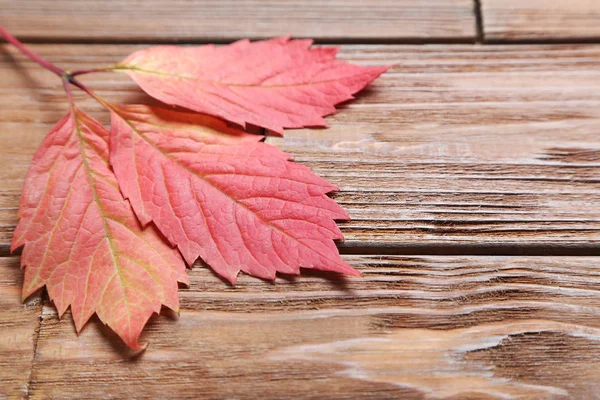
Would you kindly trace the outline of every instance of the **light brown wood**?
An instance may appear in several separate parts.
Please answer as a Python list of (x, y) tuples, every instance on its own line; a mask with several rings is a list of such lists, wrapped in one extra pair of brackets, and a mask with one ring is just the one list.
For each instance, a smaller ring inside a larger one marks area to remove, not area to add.
[(589, 40), (600, 39), (600, 2), (596, 0), (577, 0), (559, 1), (537, 0), (481, 0), (481, 8), (484, 33), (486, 40), (563, 40), (584, 39)]
[(288, 34), (325, 40), (455, 40), (473, 40), (475, 36), (475, 24), (474, 3), (470, 0), (357, 0), (335, 1), (309, 0), (296, 1), (288, 0), (170, 0), (153, 0), (141, 2), (134, 0), (100, 1), (90, 0), (55, 0), (50, 3), (43, 0), (0, 0), (0, 8), (2, 12), (2, 24), (14, 34), (22, 38), (49, 41), (55, 40), (116, 41), (229, 41), (246, 37), (261, 38)]
[[(152, 318), (141, 339), (150, 345), (143, 354), (132, 354), (110, 330), (94, 318), (78, 338), (68, 311), (60, 320), (52, 303), (36, 294), (24, 304), (19, 300), (23, 276), (16, 257), (0, 257), (0, 398), (144, 398), (287, 399), (508, 398), (545, 399), (594, 398), (600, 391), (600, 258), (580, 256), (600, 253), (600, 45), (477, 46), (465, 45), (404, 46), (384, 45), (345, 46), (340, 56), (355, 63), (397, 65), (329, 121), (331, 128), (288, 131), (285, 138), (267, 139), (342, 188), (335, 196), (354, 219), (341, 225), (347, 240), (342, 246), (346, 261), (362, 271), (363, 277), (351, 278), (305, 271), (302, 277), (280, 276), (275, 284), (241, 275), (235, 288), (224, 283), (202, 264), (190, 271), (190, 288), (181, 288), (181, 316), (166, 311)], [(475, 22), (473, 0), (279, 1), (134, 1), (0, 0), (1, 24), (24, 39), (47, 42), (224, 42), (244, 37), (259, 38), (289, 33), (334, 42), (378, 42), (475, 41)], [(6, 255), (14, 227), (21, 187), (35, 147), (67, 109), (60, 81), (8, 47), (0, 46), (0, 255)], [(599, 37), (596, 1), (481, 0), (486, 40), (592, 40)], [(60, 65), (72, 70), (117, 62), (139, 46), (50, 44), (32, 48)], [(83, 79), (103, 97), (116, 102), (150, 102), (124, 75), (98, 74)], [(97, 104), (77, 93), (76, 103), (106, 123), (108, 114)], [(412, 256), (384, 255), (398, 253), (470, 253), (466, 256)], [(492, 254), (573, 254), (579, 257), (488, 256)]]
[(29, 384), (38, 332), (40, 325), (40, 317), (42, 304), (40, 295), (36, 294), (24, 303), (21, 302), (20, 295), (23, 273), (19, 266), (19, 257), (0, 258), (0, 398), (21, 398), (29, 395)]
[(146, 351), (137, 357), (126, 351), (120, 341), (98, 321), (91, 322), (77, 338), (70, 315), (58, 320), (54, 307), (45, 304), (30, 389), (30, 398), (85, 397), (145, 398), (159, 396), (173, 398), (225, 398), (248, 399), (260, 396), (267, 399), (300, 398), (320, 399), (431, 398), (591, 398), (600, 388), (600, 260), (593, 257), (402, 257), (378, 256), (346, 256), (347, 261), (362, 271), (363, 277), (342, 279), (312, 272), (296, 279), (278, 279), (277, 285), (241, 275), (237, 288), (228, 287), (207, 268), (196, 265), (190, 274), (191, 288), (181, 290), (182, 310), (179, 318), (168, 313), (153, 319), (141, 339), (150, 343)]
[[(353, 221), (340, 224), (346, 237), (345, 251), (466, 252), (512, 254), (530, 250), (540, 254), (597, 250), (600, 237), (600, 71), (600, 46), (585, 45), (573, 46), (364, 46), (344, 46), (341, 58), (364, 64), (399, 64), (336, 115), (328, 118), (331, 128), (288, 131), (285, 139), (269, 138), (269, 142), (278, 145), (342, 189), (335, 197), (350, 213)], [(16, 220), (16, 210), (24, 177), (36, 146), (65, 110), (64, 95), (57, 79), (9, 49), (0, 53), (0, 92), (4, 106), (0, 108), (0, 146), (3, 150), (0, 172), (0, 244), (6, 252)], [(59, 64), (72, 69), (103, 65), (119, 60), (139, 46), (38, 45), (33, 48)], [(149, 101), (125, 76), (116, 73), (85, 76), (85, 81), (106, 98), (117, 102)], [(78, 95), (77, 103), (107, 123), (107, 114), (99, 105)]]

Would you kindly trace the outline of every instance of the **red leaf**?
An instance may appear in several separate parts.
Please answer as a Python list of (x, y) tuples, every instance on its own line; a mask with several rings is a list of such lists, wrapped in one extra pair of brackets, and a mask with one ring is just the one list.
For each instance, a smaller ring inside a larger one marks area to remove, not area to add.
[(130, 348), (139, 349), (138, 339), (142, 329), (153, 312), (159, 313), (162, 303), (173, 310), (178, 311), (178, 282), (187, 283), (185, 265), (176, 250), (167, 245), (152, 226), (142, 230), (129, 204), (121, 195), (114, 175), (108, 165), (108, 131), (85, 113), (74, 111), (64, 117), (47, 136), (36, 153), (26, 179), (19, 212), (20, 221), (15, 231), (11, 249), (24, 245), (21, 263), (25, 267), (23, 298), (45, 285), (61, 316), (70, 305), (78, 332), (94, 313), (117, 333)]
[(248, 123), (282, 133), (284, 128), (298, 128), (306, 126), (327, 126), (322, 117), (334, 113), (336, 104), (353, 98), (353, 94), (359, 91), (390, 67), (362, 67), (335, 59), (338, 48), (310, 48), (312, 40), (290, 40), (287, 36), (253, 43), (243, 39), (228, 46), (218, 47), (211, 45), (195, 47), (158, 46), (135, 52), (115, 66), (114, 70), (125, 72), (135, 80), (144, 91), (163, 102), (223, 118), (243, 126)]
[(187, 262), (191, 264), (200, 256), (219, 274), (234, 283), (239, 270), (261, 278), (274, 279), (276, 271), (297, 275), (300, 267), (340, 272), (353, 275), (359, 274), (341, 259), (333, 240), (343, 238), (333, 219), (348, 219), (346, 212), (325, 194), (337, 188), (313, 174), (307, 167), (289, 161), (290, 155), (260, 141), (260, 137), (225, 127), (225, 123), (210, 117), (142, 106), (122, 106), (112, 112), (111, 152), (110, 159), (122, 191), (129, 200), (141, 221), (146, 224), (152, 220), (170, 241), (179, 248)]

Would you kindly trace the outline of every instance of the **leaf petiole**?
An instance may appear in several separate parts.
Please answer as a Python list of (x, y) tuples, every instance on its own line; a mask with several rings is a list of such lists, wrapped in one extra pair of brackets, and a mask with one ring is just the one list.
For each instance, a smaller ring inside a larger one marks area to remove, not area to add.
[(98, 95), (86, 86), (77, 80), (72, 74), (68, 74), (67, 81), (71, 84), (77, 87), (86, 93), (91, 97), (104, 106), (110, 110), (114, 110), (115, 108), (111, 103), (107, 101), (99, 95)]
[(69, 74), (73, 77), (86, 74), (102, 72), (113, 72), (114, 68), (114, 66), (109, 66), (111, 67), (102, 67), (96, 68), (84, 69), (73, 71)]
[(46, 69), (52, 72), (58, 76), (62, 78), (67, 73), (63, 69), (55, 65), (41, 56), (37, 54), (29, 49), (21, 42), (12, 35), (1, 26), (0, 27), (0, 36), (4, 37), (6, 41), (14, 46), (31, 60), (34, 61)]
[(74, 109), (74, 102), (72, 94), (72, 89), (71, 91), (70, 83), (68, 79), (63, 78), (62, 81), (65, 92), (71, 109)]
[(112, 67), (95, 68), (83, 70), (79, 70), (72, 72), (66, 71), (32, 51), (0, 25), (0, 34), (6, 41), (14, 46), (22, 53), (30, 59), (61, 78), (69, 104), (73, 109), (74, 103), (70, 85), (72, 84), (85, 92), (97, 101), (109, 109), (113, 109), (111, 104), (98, 95), (93, 92), (82, 83), (75, 79), (75, 76), (96, 72), (111, 71)]

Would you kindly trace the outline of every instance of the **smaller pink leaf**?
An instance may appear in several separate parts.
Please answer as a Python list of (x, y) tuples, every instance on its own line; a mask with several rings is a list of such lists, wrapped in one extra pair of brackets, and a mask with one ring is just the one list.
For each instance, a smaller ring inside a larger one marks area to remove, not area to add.
[(288, 154), (260, 141), (261, 137), (227, 127), (225, 123), (212, 117), (178, 112), (144, 106), (121, 106), (112, 111), (111, 153), (110, 159), (122, 191), (129, 200), (140, 220), (145, 224), (153, 221), (170, 242), (177, 246), (189, 264), (200, 257), (219, 274), (234, 283), (240, 270), (261, 278), (274, 279), (276, 272), (299, 274), (299, 266), (354, 275), (359, 273), (341, 259), (333, 240), (343, 239), (334, 219), (348, 219), (347, 213), (325, 194), (338, 188), (313, 174), (307, 167), (291, 162)]
[(227, 46), (217, 47), (210, 45), (195, 47), (157, 46), (135, 52), (112, 69), (127, 73), (147, 93), (163, 102), (219, 117), (243, 126), (248, 123), (282, 133), (284, 128), (299, 128), (307, 126), (327, 126), (322, 117), (334, 113), (336, 104), (353, 98), (353, 94), (359, 91), (389, 68), (385, 66), (363, 67), (335, 59), (338, 48), (310, 48), (312, 40), (289, 40), (288, 36), (269, 40), (253, 42), (242, 40)]
[(149, 317), (160, 310), (162, 304), (178, 312), (178, 282), (188, 283), (185, 265), (177, 251), (167, 244), (152, 225), (142, 229), (129, 204), (121, 195), (115, 177), (108, 164), (108, 146), (109, 132), (99, 123), (80, 111), (74, 109), (60, 121), (45, 138), (36, 153), (26, 179), (19, 210), (20, 219), (11, 246), (12, 250), (24, 245), (21, 262), (25, 270), (23, 293), (24, 298), (45, 285), (61, 316), (70, 306), (78, 333), (94, 313), (121, 337), (128, 346), (134, 349), (140, 349), (138, 338)]

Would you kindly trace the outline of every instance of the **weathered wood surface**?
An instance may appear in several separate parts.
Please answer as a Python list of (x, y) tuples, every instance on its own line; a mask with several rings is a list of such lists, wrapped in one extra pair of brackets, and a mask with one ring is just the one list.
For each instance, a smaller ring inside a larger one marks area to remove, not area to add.
[[(0, 257), (0, 398), (297, 398), (330, 399), (419, 398), (594, 398), (600, 391), (600, 258), (581, 255), (600, 253), (600, 45), (473, 46), (469, 45), (402, 46), (386, 45), (344, 46), (341, 57), (361, 64), (399, 64), (339, 114), (329, 118), (330, 129), (288, 131), (285, 138), (268, 139), (342, 188), (335, 198), (348, 210), (354, 221), (343, 223), (345, 259), (364, 273), (357, 279), (308, 272), (300, 278), (280, 277), (275, 285), (242, 275), (234, 289), (219, 279), (205, 266), (196, 265), (191, 272), (191, 286), (181, 290), (182, 313), (179, 317), (166, 312), (152, 319), (142, 338), (150, 344), (142, 355), (131, 354), (111, 331), (94, 319), (77, 338), (69, 312), (60, 321), (52, 304), (37, 295), (24, 304), (18, 299), (23, 277), (16, 257)], [(0, 23), (24, 39), (47, 42), (126, 42), (222, 41), (289, 34), (336, 42), (474, 41), (475, 35), (475, 2), (468, 0), (392, 0), (331, 2), (313, 1), (195, 1), (22, 1), (0, 0)], [(7, 255), (22, 183), (35, 147), (67, 108), (59, 81), (4, 45), (0, 57), (0, 255)], [(599, 38), (596, 1), (555, 2), (480, 0), (486, 40), (591, 40)], [(129, 45), (46, 44), (32, 47), (59, 65), (74, 69), (109, 64), (139, 47)], [(84, 79), (103, 96), (114, 101), (150, 101), (122, 75), (98, 74)], [(77, 103), (106, 123), (107, 116), (100, 106), (78, 94)], [(570, 254), (574, 257), (487, 256), (491, 254)], [(424, 256), (428, 253), (469, 253), (463, 256)], [(421, 256), (385, 255), (405, 252)]]
[[(342, 189), (335, 197), (349, 211), (353, 221), (340, 224), (346, 237), (345, 251), (394, 252), (466, 252), (510, 254), (532, 251), (540, 255), (599, 251), (600, 233), (600, 46), (428, 46), (344, 46), (341, 57), (364, 64), (399, 63), (340, 113), (329, 118), (330, 129), (289, 131), (284, 139), (269, 139)], [(0, 146), (3, 150), (0, 172), (0, 243), (5, 253), (16, 221), (16, 210), (24, 177), (37, 144), (66, 110), (61, 87), (57, 79), (9, 49), (0, 53), (0, 94), (6, 107), (0, 108)], [(38, 45), (33, 48), (57, 63), (75, 69), (119, 61), (136, 46)], [(144, 101), (148, 99), (122, 74), (102, 74), (83, 78), (105, 98), (117, 101)], [(106, 122), (108, 114), (92, 100), (77, 97), (78, 104)]]
[(22, 304), (20, 294), (23, 278), (23, 274), (19, 267), (19, 258), (14, 256), (9, 258), (0, 258), (0, 399), (9, 398), (19, 398), (27, 395), (38, 331), (40, 324), (40, 315), (42, 304), (39, 294), (33, 296)]
[(288, 34), (325, 40), (350, 41), (356, 40), (415, 41), (432, 40), (473, 41), (476, 33), (473, 0), (357, 0), (335, 1), (309, 0), (296, 1), (288, 0), (153, 0), (141, 2), (136, 0), (103, 1), (89, 0), (56, 0), (49, 2), (42, 0), (0, 0), (0, 23), (20, 38), (50, 42), (54, 40), (115, 41), (120, 42), (143, 41), (211, 41), (234, 40), (246, 37), (261, 38)]
[(362, 271), (363, 277), (344, 279), (312, 273), (297, 279), (279, 279), (276, 285), (242, 275), (236, 288), (227, 286), (204, 266), (193, 267), (190, 288), (181, 290), (182, 310), (180, 317), (166, 314), (153, 319), (141, 338), (150, 345), (139, 357), (128, 354), (116, 337), (95, 320), (77, 338), (69, 315), (58, 321), (54, 307), (45, 304), (30, 386), (30, 398), (84, 397), (91, 398), (254, 398), (260, 393), (261, 398), (353, 399), (396, 398), (592, 398), (600, 389), (600, 261), (593, 257), (440, 257), (346, 256), (347, 260)]
[(556, 41), (579, 40), (600, 40), (600, 0), (577, 0), (559, 1), (537, 0), (480, 0), (484, 33), (487, 40), (495, 41), (510, 40), (545, 40)]

